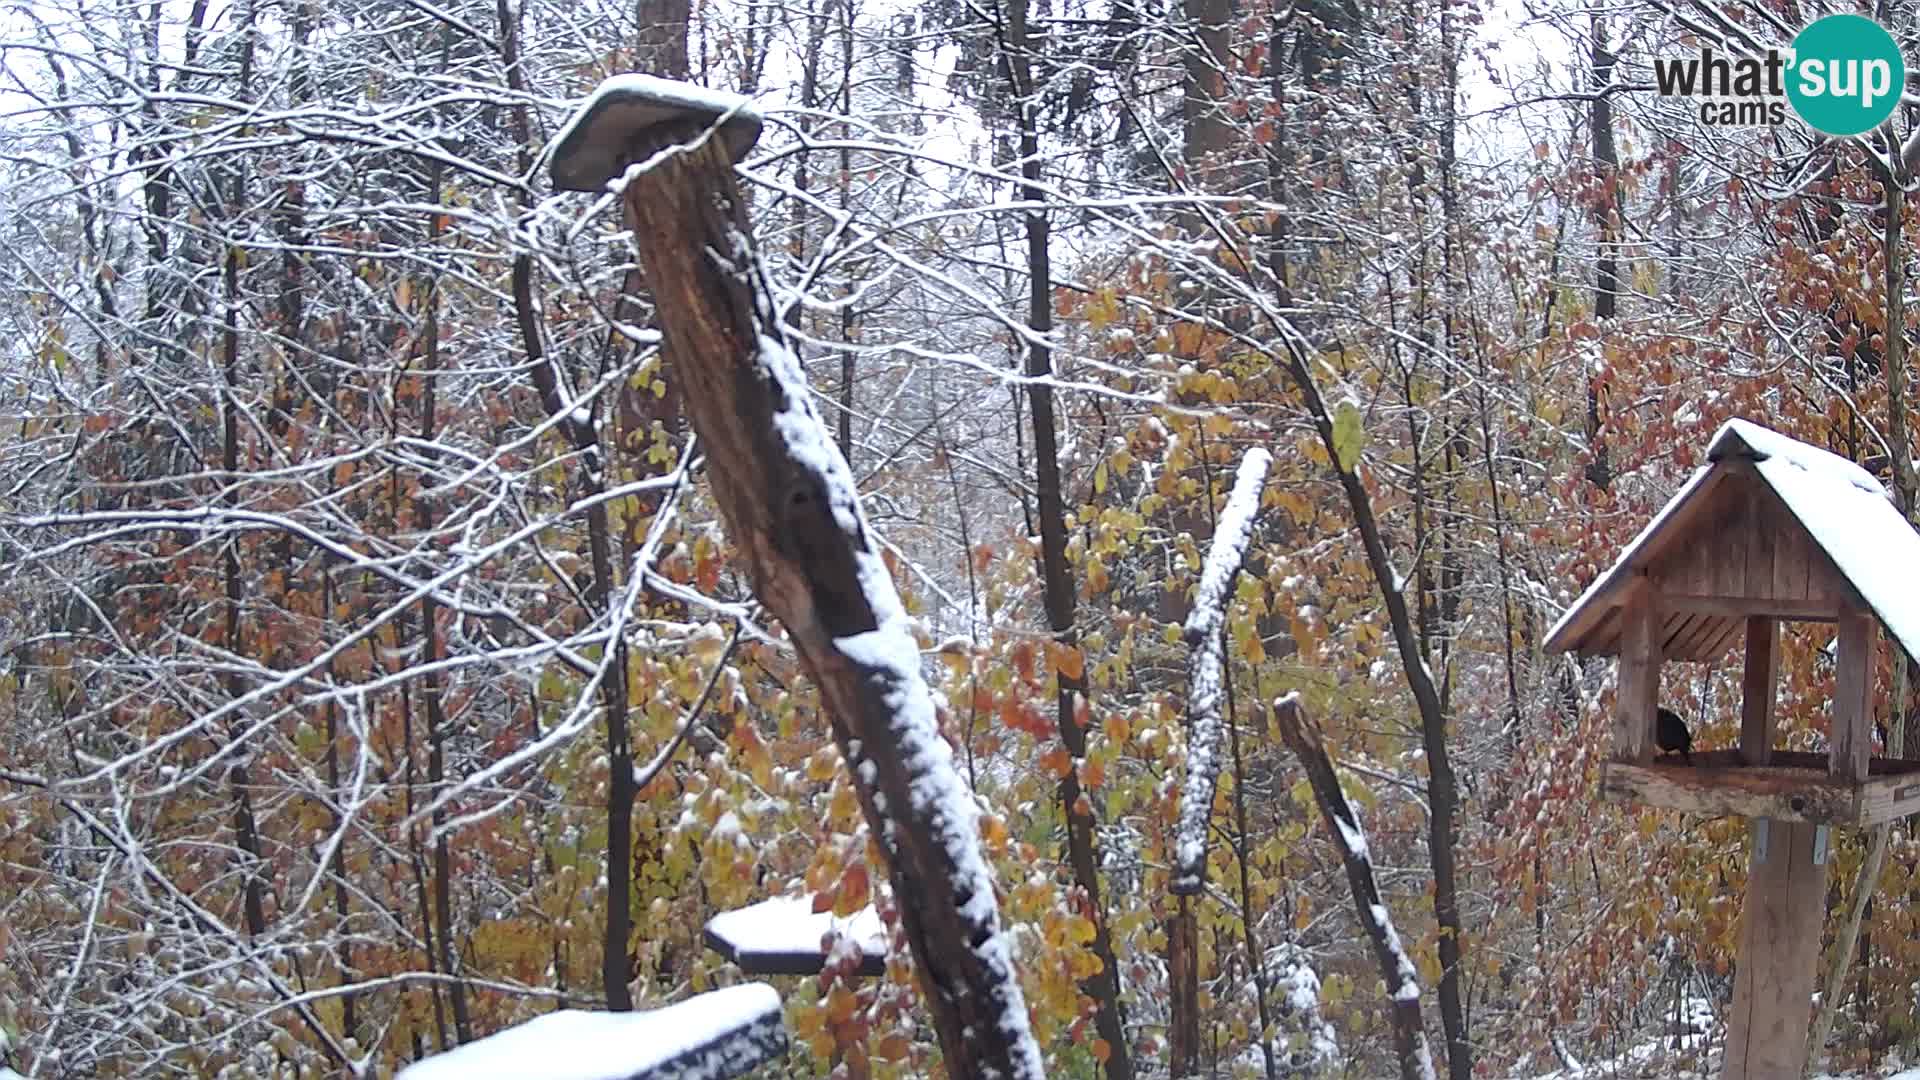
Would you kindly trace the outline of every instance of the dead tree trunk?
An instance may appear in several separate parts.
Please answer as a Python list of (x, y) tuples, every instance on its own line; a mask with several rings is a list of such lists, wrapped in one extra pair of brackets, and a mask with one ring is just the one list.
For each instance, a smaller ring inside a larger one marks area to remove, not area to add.
[(715, 119), (740, 120), (743, 105), (693, 87), (630, 76), (607, 85), (560, 142), (552, 167), (559, 182), (593, 189), (618, 178), (641, 264), (658, 304), (666, 353), (708, 465), (715, 502), (758, 599), (780, 620), (821, 697), (872, 833), (879, 841), (950, 1077), (1040, 1080), (1044, 1071), (999, 918), (992, 877), (978, 840), (977, 811), (942, 735), (903, 609), (859, 504), (850, 471), (810, 401), (803, 372), (774, 313), (728, 153), (753, 140), (752, 117), (715, 132)]
[(1387, 988), (1396, 1049), (1404, 1080), (1435, 1080), (1435, 1070), (1423, 1028), (1419, 1002), (1420, 994), (1416, 970), (1401, 944), (1387, 908), (1380, 899), (1365, 836), (1341, 788), (1332, 761), (1325, 749), (1319, 726), (1307, 716), (1294, 694), (1274, 702), (1274, 719), (1286, 743), (1299, 758), (1345, 868), (1359, 921), (1371, 944)]
[[(1615, 317), (1620, 287), (1618, 267), (1621, 215), (1619, 188), (1619, 159), (1612, 129), (1610, 87), (1616, 59), (1606, 47), (1604, 23), (1597, 14), (1592, 21), (1591, 71), (1594, 85), (1590, 116), (1591, 151), (1598, 191), (1594, 206), (1599, 239), (1594, 292), (1594, 316), (1604, 335)], [(1613, 475), (1605, 436), (1601, 386), (1595, 375), (1586, 371), (1587, 387), (1586, 433), (1591, 457), (1586, 467), (1586, 478), (1599, 489), (1608, 489)]]

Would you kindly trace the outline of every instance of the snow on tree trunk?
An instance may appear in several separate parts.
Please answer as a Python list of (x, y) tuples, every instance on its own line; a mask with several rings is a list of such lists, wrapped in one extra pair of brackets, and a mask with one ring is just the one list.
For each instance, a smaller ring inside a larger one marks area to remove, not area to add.
[(1339, 849), (1362, 927), (1372, 946), (1388, 991), (1390, 1011), (1402, 1076), (1407, 1080), (1437, 1080), (1421, 1017), (1418, 972), (1399, 938), (1389, 911), (1380, 898), (1364, 831), (1340, 786), (1333, 763), (1325, 748), (1319, 726), (1308, 717), (1295, 692), (1273, 702), (1274, 718), (1284, 740), (1300, 760), (1335, 845)]
[(618, 181), (649, 287), (656, 297), (668, 356), (708, 463), (716, 503), (758, 598), (779, 618), (822, 696), (868, 823), (886, 852), (890, 877), (950, 1077), (1039, 1078), (1044, 1074), (978, 834), (978, 808), (937, 725), (934, 702), (921, 674), (919, 649), (858, 498), (849, 468), (812, 405), (804, 372), (776, 320), (726, 150), (703, 123), (682, 121), (647, 129), (628, 149), (634, 166)]
[(1186, 775), (1175, 833), (1175, 867), (1171, 890), (1177, 895), (1198, 894), (1204, 885), (1206, 869), (1206, 835), (1220, 763), (1222, 723), (1225, 609), (1244, 561), (1259, 507), (1261, 489), (1272, 459), (1265, 449), (1249, 449), (1237, 471), (1234, 488), (1220, 516), (1190, 614), (1185, 622), (1184, 636), (1189, 649), (1189, 727)]

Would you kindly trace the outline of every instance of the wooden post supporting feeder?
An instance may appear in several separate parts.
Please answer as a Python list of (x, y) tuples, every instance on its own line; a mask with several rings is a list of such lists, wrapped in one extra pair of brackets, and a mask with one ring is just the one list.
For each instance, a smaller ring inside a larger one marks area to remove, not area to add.
[(977, 811), (937, 726), (932, 697), (919, 671), (920, 655), (872, 531), (861, 512), (851, 473), (811, 404), (805, 376), (774, 311), (732, 166), (757, 137), (761, 121), (745, 98), (645, 76), (627, 74), (605, 82), (556, 140), (549, 172), (560, 189), (619, 192), (662, 332), (665, 356), (706, 459), (711, 488), (736, 559), (750, 576), (756, 596), (783, 626), (820, 697), (872, 834), (881, 841), (902, 923), (950, 1077), (1040, 1080), (1043, 1069), (978, 836)]
[[(1920, 607), (1895, 587), (1920, 563), (1920, 540), (1873, 477), (1843, 458), (1737, 419), (1715, 434), (1704, 466), (1563, 616), (1546, 638), (1548, 651), (1620, 658), (1611, 759), (1602, 768), (1602, 797), (1706, 814), (1743, 816), (1752, 820), (1751, 857), (1724, 1077), (1759, 1080), (1801, 1074), (1822, 925), (1830, 828), (1873, 826), (1920, 810), (1920, 762), (1871, 758), (1871, 701), (1877, 626), (1911, 655), (1920, 655)], [(1667, 660), (1717, 661), (1739, 644), (1745, 649), (1740, 741), (1729, 749), (1702, 749), (1696, 740), (1689, 765), (1677, 757), (1658, 756), (1653, 734), (1662, 666)], [(1792, 753), (1775, 749), (1774, 699), (1782, 621), (1833, 623), (1837, 630), (1835, 689), (1826, 754)]]

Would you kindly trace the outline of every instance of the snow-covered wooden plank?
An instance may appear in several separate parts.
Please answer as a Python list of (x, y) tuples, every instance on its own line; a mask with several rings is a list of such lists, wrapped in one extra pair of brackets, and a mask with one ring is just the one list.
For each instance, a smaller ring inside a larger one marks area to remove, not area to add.
[(1191, 895), (1200, 892), (1205, 881), (1207, 829), (1220, 765), (1224, 696), (1224, 611), (1233, 594), (1233, 584), (1243, 565), (1259, 510), (1261, 491), (1272, 457), (1265, 449), (1253, 448), (1245, 454), (1237, 470), (1234, 488), (1219, 516), (1214, 537), (1183, 632), (1189, 651), (1189, 718), (1186, 774), (1175, 831), (1175, 864), (1171, 890), (1177, 895)]
[(980, 846), (977, 803), (956, 768), (921, 670), (918, 645), (860, 503), (850, 471), (813, 406), (804, 370), (788, 344), (754, 245), (727, 146), (711, 137), (712, 115), (698, 108), (635, 131), (601, 130), (599, 140), (626, 147), (620, 189), (647, 285), (656, 299), (667, 360), (707, 459), (713, 494), (737, 558), (750, 575), (757, 598), (780, 620), (821, 697), (869, 826), (886, 853), (890, 879), (948, 1074), (958, 1080), (1037, 1080), (1044, 1074), (1007, 935), (1001, 929), (993, 877)]
[(830, 911), (815, 911), (812, 896), (779, 896), (712, 917), (703, 929), (707, 945), (726, 957), (749, 975), (818, 975), (831, 959), (848, 953), (858, 957), (851, 970), (862, 976), (884, 975), (887, 952), (887, 931), (876, 910), (870, 905), (845, 918), (836, 916)]
[(784, 1055), (788, 1045), (779, 995), (770, 985), (752, 983), (701, 994), (672, 1006), (645, 1012), (616, 1013), (567, 1010), (542, 1015), (493, 1035), (418, 1062), (402, 1071), (399, 1080), (730, 1080)]

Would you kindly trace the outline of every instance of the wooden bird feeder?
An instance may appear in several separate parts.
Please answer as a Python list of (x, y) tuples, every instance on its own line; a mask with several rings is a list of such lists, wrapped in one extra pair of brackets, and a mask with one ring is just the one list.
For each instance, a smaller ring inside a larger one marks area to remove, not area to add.
[(398, 1080), (530, 1080), (537, 1077), (565, 1077), (598, 1080), (730, 1080), (782, 1059), (789, 1046), (779, 994), (767, 984), (751, 983), (703, 993), (671, 1006), (647, 1012), (597, 1012), (569, 1010), (548, 1013), (416, 1063), (402, 1071)]
[[(1620, 658), (1611, 756), (1601, 771), (1602, 797), (1698, 813), (1752, 819), (1751, 861), (1724, 1078), (1799, 1076), (1802, 1069), (1824, 908), (1829, 827), (1881, 824), (1920, 810), (1920, 762), (1871, 758), (1875, 629), (1881, 625), (1909, 655), (1920, 655), (1920, 606), (1902, 584), (1920, 563), (1920, 539), (1870, 474), (1842, 458), (1745, 421), (1733, 420), (1715, 434), (1704, 466), (1563, 616), (1546, 638), (1547, 651)], [(1655, 757), (1654, 728), (1664, 660), (1714, 661), (1744, 643), (1742, 725), (1736, 747), (1693, 751), (1690, 766), (1677, 757)], [(1836, 623), (1835, 687), (1827, 754), (1791, 753), (1775, 749), (1774, 702), (1782, 621)]]

